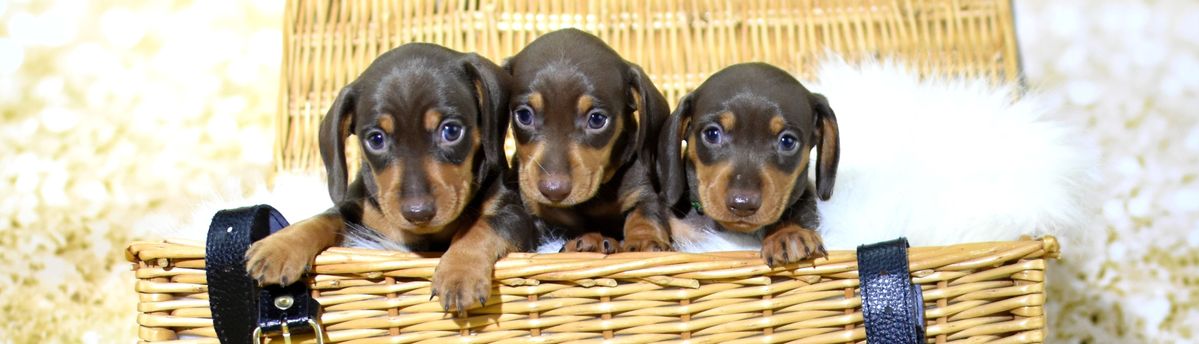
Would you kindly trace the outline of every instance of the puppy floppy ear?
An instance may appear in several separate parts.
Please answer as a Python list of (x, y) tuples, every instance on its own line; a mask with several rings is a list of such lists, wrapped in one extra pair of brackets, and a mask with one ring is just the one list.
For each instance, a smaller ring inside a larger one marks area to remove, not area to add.
[(347, 173), (345, 155), (345, 141), (350, 134), (353, 124), (353, 114), (356, 94), (351, 83), (342, 89), (323, 119), (319, 128), (319, 150), (326, 170), (328, 191), (332, 201), (337, 204), (345, 200), (347, 189)]
[(687, 191), (687, 179), (681, 147), (683, 139), (691, 118), (692, 94), (688, 94), (681, 99), (675, 111), (671, 114), (663, 127), (659, 136), (656, 172), (661, 190), (660, 195), (665, 202), (671, 207), (679, 202), (682, 197)]
[(622, 161), (631, 161), (634, 153), (643, 152), (653, 155), (657, 147), (646, 146), (647, 143), (651, 144), (656, 141), (660, 129), (659, 125), (664, 117), (669, 115), (669, 110), (666, 100), (652, 82), (647, 74), (636, 64), (628, 63), (630, 78), (629, 85), (633, 102), (636, 107), (637, 115), (634, 119), (637, 127), (632, 144), (625, 148)]
[(509, 114), (508, 103), (510, 92), (511, 78), (508, 73), (492, 62), (476, 54), (467, 54), (462, 65), (471, 79), (475, 88), (480, 117), (481, 147), (485, 157), (484, 162), (475, 173), (478, 182), (482, 183), (492, 174), (498, 174), (507, 169), (508, 165), (503, 149)]
[(839, 161), (839, 131), (835, 115), (826, 98), (822, 95), (812, 92), (810, 98), (816, 116), (815, 133), (818, 150), (818, 157), (816, 175), (817, 194), (821, 200), (827, 200), (831, 197)]

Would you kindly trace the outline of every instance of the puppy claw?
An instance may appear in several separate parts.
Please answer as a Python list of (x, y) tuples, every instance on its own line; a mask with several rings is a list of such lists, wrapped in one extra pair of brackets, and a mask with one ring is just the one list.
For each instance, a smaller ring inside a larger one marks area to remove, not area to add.
[(615, 239), (607, 237), (595, 232), (591, 232), (583, 235), (566, 243), (560, 252), (592, 252), (608, 254), (618, 253), (618, 246)]
[(295, 249), (304, 245), (294, 245), (286, 235), (273, 235), (254, 243), (247, 251), (245, 256), (247, 273), (261, 286), (274, 285), (286, 286), (300, 279), (306, 270), (315, 253), (309, 253), (302, 249)]
[(827, 252), (823, 247), (821, 238), (815, 231), (796, 226), (788, 226), (769, 235), (763, 240), (761, 255), (769, 266), (774, 267), (796, 263), (803, 260), (827, 257)]
[(492, 265), (484, 263), (478, 259), (461, 257), (447, 254), (438, 265), (433, 276), (430, 301), (435, 295), (441, 299), (439, 303), (445, 312), (454, 314), (460, 317), (466, 317), (468, 309), (473, 308), (476, 301), (480, 307), (485, 305), (491, 291)]

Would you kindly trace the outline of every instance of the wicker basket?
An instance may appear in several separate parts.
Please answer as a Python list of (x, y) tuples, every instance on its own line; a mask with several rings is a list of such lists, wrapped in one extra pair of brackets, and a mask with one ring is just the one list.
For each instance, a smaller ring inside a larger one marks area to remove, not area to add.
[[(344, 1), (298, 0), (287, 2), (276, 159), (278, 171), (322, 171), (316, 140), (317, 125), (338, 90), (380, 53), (405, 42), (432, 42), (502, 60), (540, 34), (568, 26), (596, 33), (629, 60), (641, 64), (672, 103), (724, 65), (745, 61), (767, 61), (801, 75), (811, 75), (813, 64), (831, 50), (851, 60), (880, 57), (894, 58), (927, 75), (984, 77), (997, 82), (1015, 81), (1019, 66), (1008, 0), (854, 0), (664, 1), (608, 0), (583, 1), (493, 0)], [(361, 343), (455, 342), (546, 343), (606, 340), (615, 343), (652, 343), (673, 341), (745, 343), (853, 343), (865, 340), (854, 252), (839, 250), (806, 266), (770, 269), (752, 252), (722, 253), (514, 254), (496, 264), (497, 289), (486, 307), (472, 310), (469, 319), (455, 319), (430, 300), (429, 282), (437, 259), (401, 253), (331, 247), (316, 258), (310, 286), (324, 311), (321, 319), (330, 341)], [(937, 343), (1035, 343), (1044, 340), (1044, 272), (1047, 259), (1059, 255), (1054, 237), (1031, 240), (911, 248), (911, 275), (924, 291), (928, 340)], [(140, 339), (149, 342), (215, 343), (206, 287), (203, 246), (194, 242), (133, 242), (126, 252), (138, 278)]]
[[(491, 343), (556, 342), (607, 339), (614, 343), (653, 343), (686, 340), (696, 343), (769, 343), (795, 341), (802, 343), (851, 343), (865, 340), (858, 285), (857, 263), (853, 251), (836, 251), (803, 267), (769, 269), (753, 251), (710, 254), (656, 253), (623, 253), (606, 256), (592, 253), (546, 254), (513, 254), (498, 263), (495, 275), (499, 283), (486, 307), (472, 310), (470, 318), (460, 319), (443, 312), (436, 300), (430, 301), (430, 279), (437, 260), (409, 254), (333, 247), (316, 258), (311, 286), (325, 313), (320, 317), (330, 342), (366, 343), (453, 342)], [(909, 257), (913, 280), (923, 289), (928, 340), (938, 343), (1040, 343), (1044, 337), (1044, 273), (1047, 258), (1055, 258), (1060, 253), (1055, 238), (1032, 240), (911, 248)], [(145, 341), (172, 341), (190, 335), (189, 343), (216, 343), (207, 300), (203, 245), (170, 241), (133, 243), (126, 252), (138, 278), (140, 338)]]
[(284, 52), (275, 159), (278, 171), (324, 171), (316, 144), (318, 124), (339, 89), (358, 75), (377, 55), (406, 42), (432, 42), (463, 51), (477, 52), (498, 62), (514, 54), (540, 34), (566, 27), (576, 27), (600, 36), (626, 58), (641, 65), (672, 104), (714, 72), (730, 64), (748, 61), (766, 61), (803, 76), (810, 76), (815, 63), (832, 51), (850, 60), (884, 57), (904, 62), (926, 75), (984, 77), (998, 82), (1017, 80), (1018, 60), (1009, 0), (667, 0), (598, 0), (586, 1), (554, 0), (416, 0), (399, 2), (371, 0), (289, 0), (285, 13)]

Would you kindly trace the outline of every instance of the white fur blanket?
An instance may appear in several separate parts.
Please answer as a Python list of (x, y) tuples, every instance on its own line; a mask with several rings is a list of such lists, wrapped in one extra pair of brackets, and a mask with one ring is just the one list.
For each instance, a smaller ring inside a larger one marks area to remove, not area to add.
[[(1055, 234), (1066, 241), (1081, 238), (1072, 232), (1085, 228), (1094, 180), (1094, 151), (1075, 141), (1073, 128), (1047, 120), (1035, 93), (1017, 97), (1014, 86), (995, 87), (982, 80), (924, 80), (894, 63), (848, 64), (832, 58), (820, 70), (817, 80), (804, 82), (808, 89), (828, 97), (837, 117), (841, 135), (841, 162), (831, 200), (819, 203), (822, 220), (820, 230), (828, 249), (851, 249), (859, 245), (905, 236), (913, 246), (938, 245), (966, 242), (1014, 240), (1023, 235)], [(317, 213), (331, 205), (322, 179), (316, 176), (279, 175), (273, 190), (263, 189), (244, 200), (221, 200), (204, 203), (191, 220), (163, 235), (202, 239), (211, 215), (218, 209), (261, 203), (272, 204), (293, 222)], [(756, 238), (714, 231), (706, 235), (676, 238), (676, 249), (691, 252), (759, 249)], [(539, 251), (556, 252), (562, 241), (548, 240)], [(390, 248), (394, 246), (372, 244), (368, 237), (354, 245)], [(706, 227), (704, 219), (684, 219), (694, 226)]]

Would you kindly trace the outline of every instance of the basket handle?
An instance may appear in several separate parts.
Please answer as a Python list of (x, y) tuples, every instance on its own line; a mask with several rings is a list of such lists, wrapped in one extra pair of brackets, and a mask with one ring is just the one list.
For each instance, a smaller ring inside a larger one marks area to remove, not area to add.
[(907, 252), (908, 244), (906, 238), (899, 238), (894, 240), (859, 246), (857, 252), (863, 317), (865, 322), (867, 342), (874, 343), (925, 343), (925, 331), (924, 306), (921, 289), (911, 282)]
[(245, 270), (245, 252), (252, 243), (287, 226), (288, 222), (278, 211), (266, 204), (248, 207), (218, 211), (214, 216), (207, 236), (205, 264), (210, 306), (214, 327), (221, 344), (260, 342), (262, 334), (282, 334), (286, 342), (290, 342), (291, 334), (314, 332), (318, 342), (323, 341), (323, 333), (316, 321), (319, 304), (312, 299), (307, 281), (301, 280), (288, 286), (268, 286), (261, 289)]

